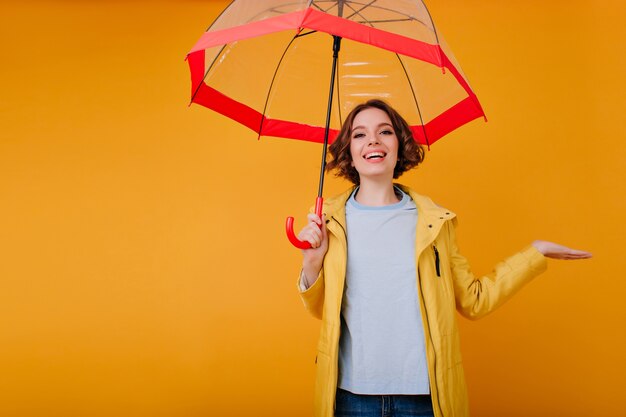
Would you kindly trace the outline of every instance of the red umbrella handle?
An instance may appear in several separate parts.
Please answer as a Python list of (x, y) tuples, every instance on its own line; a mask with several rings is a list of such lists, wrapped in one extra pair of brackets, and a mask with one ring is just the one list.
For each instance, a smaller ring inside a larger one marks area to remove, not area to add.
[[(308, 241), (302, 241), (298, 239), (294, 232), (294, 227), (293, 229), (294, 222), (294, 218), (289, 216), (286, 220), (286, 230), (287, 236), (290, 242), (296, 247), (300, 249), (309, 249), (312, 247)], [(321, 219), (322, 217), (323, 197), (317, 197), (316, 202), (315, 208), (315, 212)]]

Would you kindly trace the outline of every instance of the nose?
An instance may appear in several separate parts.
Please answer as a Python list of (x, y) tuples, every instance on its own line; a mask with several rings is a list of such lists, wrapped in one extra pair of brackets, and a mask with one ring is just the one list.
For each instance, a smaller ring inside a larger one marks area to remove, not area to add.
[(369, 135), (368, 141), (368, 145), (380, 144), (379, 139), (375, 134), (373, 135)]

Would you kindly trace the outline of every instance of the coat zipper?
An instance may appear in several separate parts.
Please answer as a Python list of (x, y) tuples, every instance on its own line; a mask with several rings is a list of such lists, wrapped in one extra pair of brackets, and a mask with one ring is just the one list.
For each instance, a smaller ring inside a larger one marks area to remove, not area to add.
[(440, 270), (440, 260), (439, 253), (436, 246), (433, 243), (433, 248), (435, 256), (435, 260), (436, 272), (437, 277), (441, 277)]

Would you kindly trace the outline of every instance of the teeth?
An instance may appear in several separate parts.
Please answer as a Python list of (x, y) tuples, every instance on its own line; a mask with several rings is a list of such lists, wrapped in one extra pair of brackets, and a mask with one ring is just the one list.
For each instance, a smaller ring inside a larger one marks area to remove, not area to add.
[(386, 155), (382, 152), (371, 152), (373, 153), (366, 154), (365, 157), (366, 159), (370, 159), (375, 157), (379, 157), (382, 158)]

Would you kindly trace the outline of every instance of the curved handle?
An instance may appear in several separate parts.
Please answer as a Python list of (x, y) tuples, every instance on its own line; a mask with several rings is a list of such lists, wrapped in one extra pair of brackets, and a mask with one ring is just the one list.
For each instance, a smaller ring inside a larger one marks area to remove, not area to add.
[[(294, 218), (289, 216), (286, 220), (286, 230), (287, 236), (290, 242), (296, 247), (300, 249), (309, 249), (312, 247), (308, 241), (302, 241), (297, 238), (294, 232), (294, 227), (293, 229), (294, 222)], [(316, 214), (321, 218), (322, 217), (323, 197), (317, 197), (316, 201), (315, 210)]]
[(312, 247), (308, 241), (302, 241), (297, 238), (293, 230), (294, 218), (289, 216), (286, 220), (286, 228), (287, 236), (289, 240), (296, 248), (303, 249), (309, 249)]

